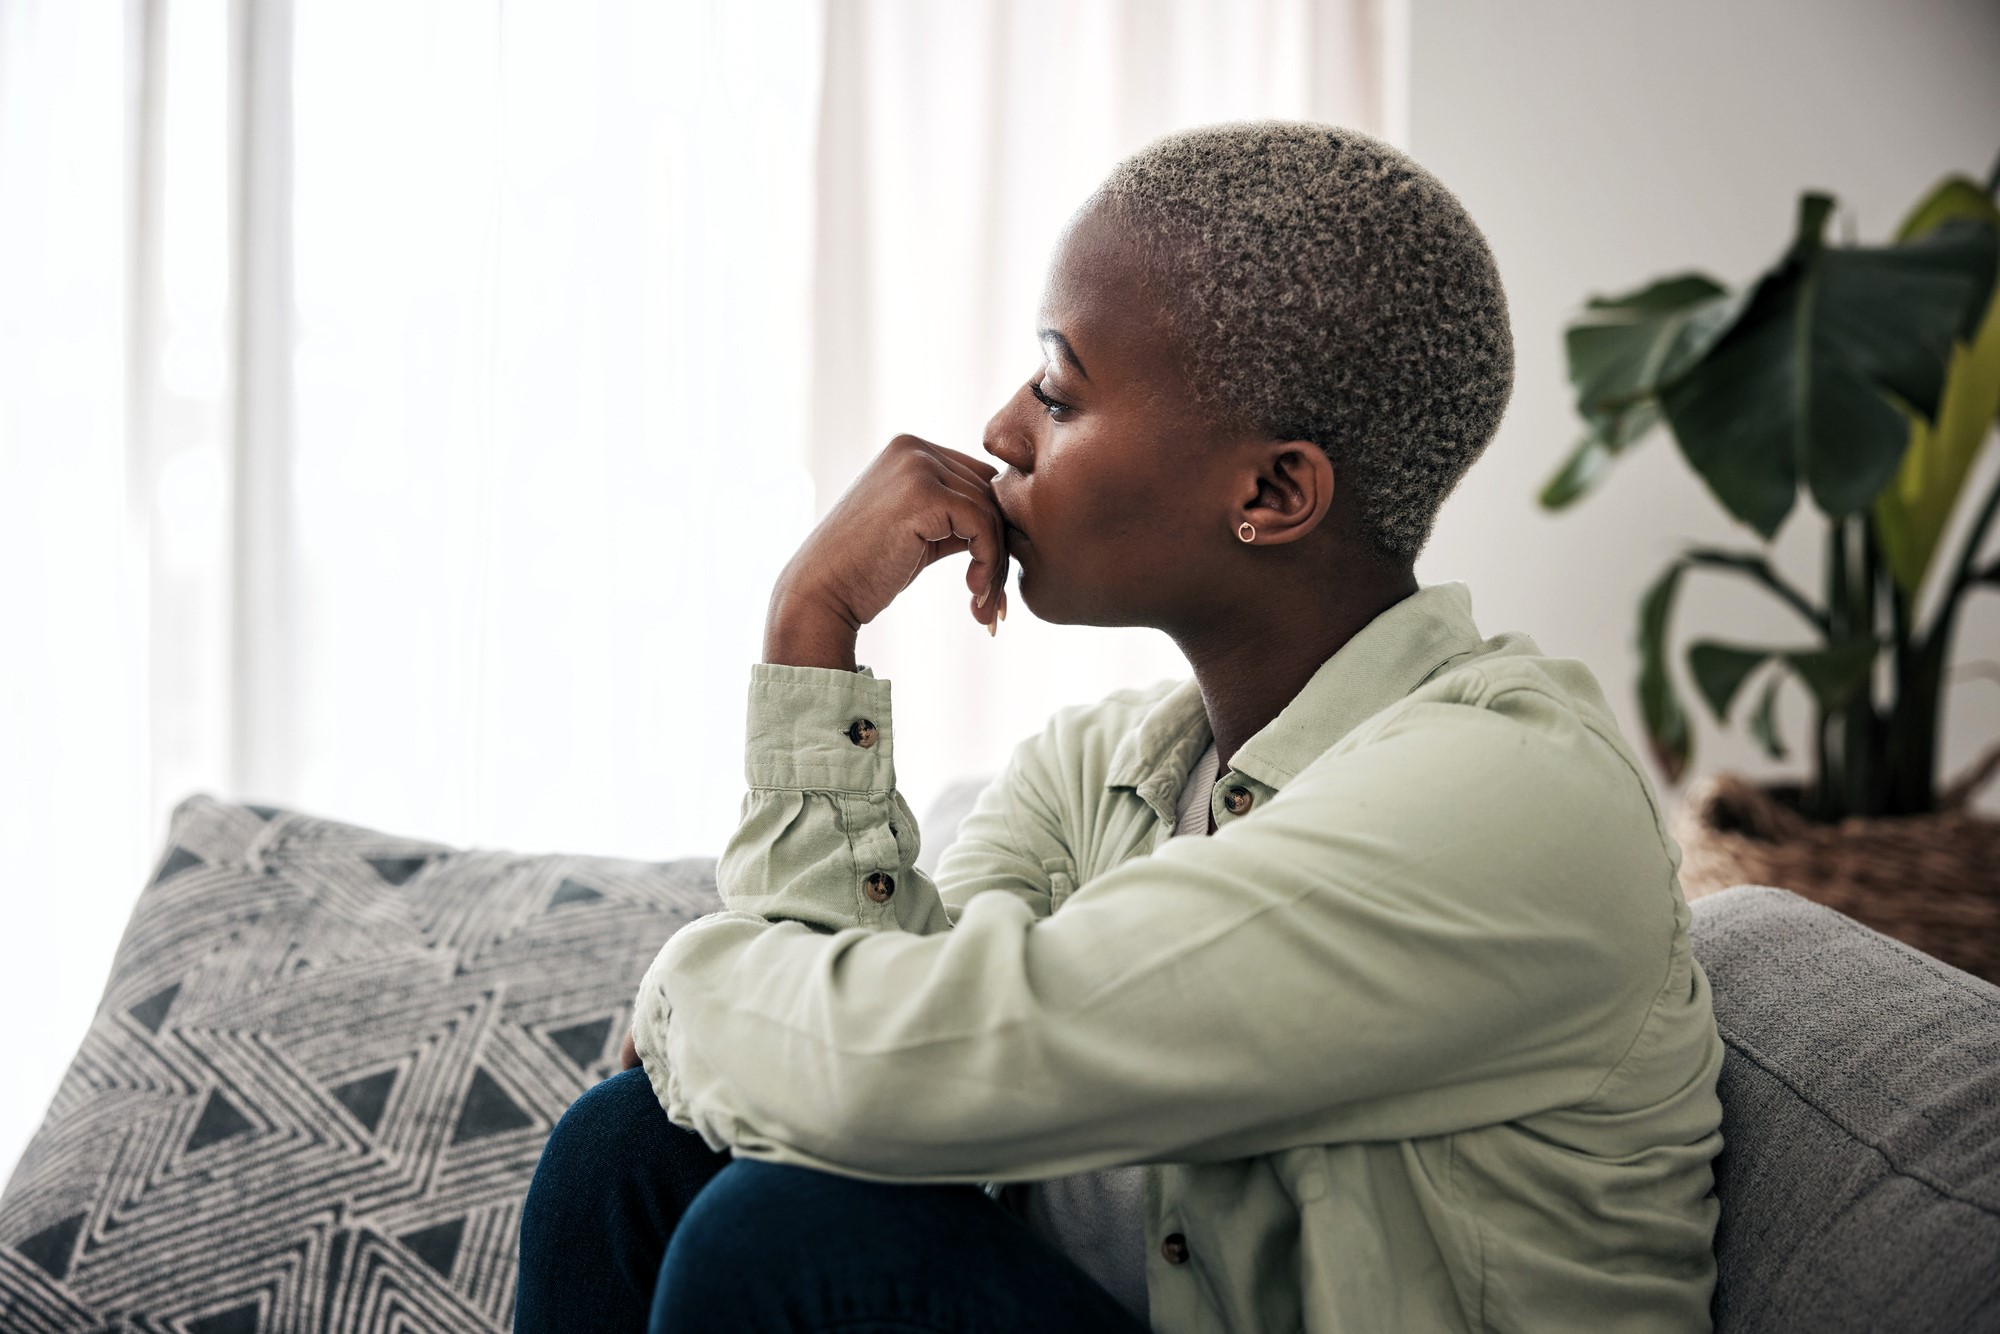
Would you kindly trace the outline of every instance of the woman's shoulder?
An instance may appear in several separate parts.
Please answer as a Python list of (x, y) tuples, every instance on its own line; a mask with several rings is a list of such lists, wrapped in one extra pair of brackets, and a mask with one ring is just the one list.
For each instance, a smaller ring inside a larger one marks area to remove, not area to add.
[(1546, 655), (1530, 636), (1520, 632), (1508, 632), (1486, 639), (1477, 649), (1449, 660), (1400, 703), (1411, 705), (1448, 703), (1472, 706), (1545, 732), (1561, 732), (1573, 728), (1588, 730), (1603, 743), (1605, 757), (1631, 769), (1644, 785), (1643, 766), (1621, 726), (1597, 675), (1580, 659)]

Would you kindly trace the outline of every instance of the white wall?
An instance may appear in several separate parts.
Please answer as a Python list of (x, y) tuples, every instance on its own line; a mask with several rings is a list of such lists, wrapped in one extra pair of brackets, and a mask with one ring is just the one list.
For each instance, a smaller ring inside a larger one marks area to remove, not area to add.
[[(1788, 242), (1801, 189), (1832, 191), (1861, 242), (1884, 242), (1919, 195), (1949, 170), (1982, 180), (2000, 148), (2000, 9), (1989, 0), (1829, 0), (1566, 3), (1561, 0), (1415, 0), (1412, 12), (1409, 151), (1460, 196), (1492, 242), (1509, 298), (1518, 351), (1516, 391), (1499, 436), (1447, 505), (1418, 573), (1425, 582), (1465, 579), (1482, 630), (1526, 629), (1547, 653), (1582, 658), (1597, 673), (1635, 744), (1644, 736), (1633, 701), (1635, 605), (1640, 592), (1686, 539), (1753, 547), (1757, 537), (1722, 514), (1661, 431), (1628, 456), (1598, 491), (1559, 516), (1539, 511), (1533, 496), (1579, 435), (1561, 352), (1561, 328), (1588, 295), (1627, 290), (1658, 274), (1700, 267), (1733, 287), (1762, 271)], [(1697, 575), (1682, 585), (1680, 635), (1786, 643), (1796, 622), (1739, 580)], [(1683, 700), (1696, 721), (1696, 768), (1796, 773), (1809, 750), (1804, 699), (1793, 689), (1779, 715), (1795, 761), (1772, 765), (1744, 735), (1719, 732), (1690, 688)], [(1944, 773), (1952, 773), (2000, 736), (2000, 682), (1969, 677), (1950, 689)], [(1778, 536), (1779, 565), (1817, 595), (1824, 524), (1802, 506)], [(2000, 658), (2000, 595), (1972, 597), (1961, 619), (1958, 662)], [(1993, 474), (2000, 452), (1991, 448), (1974, 486)], [(2000, 810), (2000, 783), (1992, 784), (1979, 805)]]

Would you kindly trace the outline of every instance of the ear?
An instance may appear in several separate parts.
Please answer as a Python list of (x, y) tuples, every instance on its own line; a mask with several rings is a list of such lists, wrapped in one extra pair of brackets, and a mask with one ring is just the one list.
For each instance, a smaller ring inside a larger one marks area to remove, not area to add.
[(1284, 544), (1305, 537), (1320, 525), (1332, 507), (1336, 483), (1333, 466), (1326, 452), (1310, 441), (1271, 441), (1260, 447), (1246, 481), (1247, 495), (1233, 519), (1233, 526), (1248, 521), (1255, 529), (1254, 545)]

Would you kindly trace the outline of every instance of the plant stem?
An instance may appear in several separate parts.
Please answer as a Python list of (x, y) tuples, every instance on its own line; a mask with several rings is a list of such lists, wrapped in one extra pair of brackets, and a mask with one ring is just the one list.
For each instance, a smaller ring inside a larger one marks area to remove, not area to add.
[[(1846, 790), (1846, 757), (1842, 741), (1841, 709), (1826, 709), (1815, 700), (1817, 768), (1810, 814), (1816, 820), (1829, 824), (1839, 819)], [(1841, 519), (1829, 519), (1825, 568), (1827, 582), (1826, 593), (1827, 638), (1828, 648), (1836, 648), (1847, 640), (1849, 615), (1846, 529)]]
[[(1839, 757), (1838, 781), (1828, 787), (1837, 797), (1837, 812), (1827, 818), (1876, 815), (1874, 769), (1874, 716), (1872, 674), (1831, 711)], [(1874, 584), (1879, 572), (1867, 528), (1857, 529), (1858, 515), (1834, 519), (1832, 560), (1837, 563), (1841, 596), (1829, 608), (1837, 607), (1835, 648), (1875, 638)]]
[(1886, 813), (1896, 815), (1928, 813), (1934, 806), (1934, 761), (1936, 688), (1926, 689), (1925, 658), (1921, 644), (1913, 639), (1911, 602), (1892, 579), (1888, 586), (1893, 638), (1893, 688), (1886, 742), (1887, 786)]
[[(1886, 785), (1883, 779), (1883, 747), (1882, 724), (1875, 702), (1875, 664), (1879, 659), (1872, 660), (1866, 675), (1846, 704), (1846, 728), (1849, 759), (1848, 813), (1872, 817), (1882, 815), (1886, 802)], [(1859, 513), (1842, 521), (1854, 530), (1859, 566), (1849, 586), (1853, 604), (1850, 625), (1855, 640), (1879, 641), (1880, 606), (1878, 599), (1884, 564), (1867, 512)]]

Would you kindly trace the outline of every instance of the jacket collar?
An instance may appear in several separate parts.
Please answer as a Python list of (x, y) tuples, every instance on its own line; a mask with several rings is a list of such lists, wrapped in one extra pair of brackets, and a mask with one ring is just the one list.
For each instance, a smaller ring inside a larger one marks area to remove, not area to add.
[[(1417, 688), (1453, 659), (1472, 653), (1483, 642), (1472, 620), (1469, 590), (1461, 581), (1425, 586), (1379, 614), (1322, 664), (1296, 696), (1232, 756), (1230, 768), (1276, 791), (1363, 721)], [(1106, 787), (1131, 787), (1156, 808), (1169, 810), (1193, 765), (1213, 738), (1197, 681), (1191, 677), (1161, 697), (1113, 752)]]

